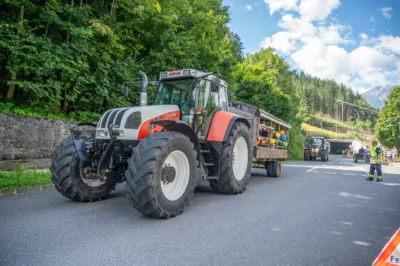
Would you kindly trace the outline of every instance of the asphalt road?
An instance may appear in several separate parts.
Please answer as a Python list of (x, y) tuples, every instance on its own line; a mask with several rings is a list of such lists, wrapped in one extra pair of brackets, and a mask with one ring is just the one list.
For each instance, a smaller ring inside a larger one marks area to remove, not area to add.
[(370, 265), (390, 238), (400, 226), (400, 168), (384, 166), (384, 183), (365, 181), (367, 165), (359, 162), (355, 167), (350, 160), (339, 156), (331, 156), (329, 162), (323, 163), (319, 161), (285, 163), (280, 179), (265, 177), (263, 169), (255, 169), (250, 185), (244, 194), (233, 196), (215, 194), (208, 187), (198, 188), (191, 204), (181, 216), (167, 220), (155, 220), (142, 216), (131, 207), (126, 197), (123, 186), (118, 187), (110, 199), (93, 203), (78, 203), (67, 200), (55, 191), (0, 198), (0, 265), (52, 265), (141, 265), (219, 265)]

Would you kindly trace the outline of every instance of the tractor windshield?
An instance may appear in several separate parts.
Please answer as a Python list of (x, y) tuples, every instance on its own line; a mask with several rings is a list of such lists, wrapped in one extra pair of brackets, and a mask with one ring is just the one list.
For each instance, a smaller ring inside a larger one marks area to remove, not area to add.
[(322, 139), (318, 138), (313, 138), (312, 141), (312, 145), (316, 145), (321, 146), (322, 144)]
[(194, 108), (194, 97), (195, 79), (182, 79), (180, 80), (161, 81), (158, 90), (157, 96), (155, 101), (155, 105), (160, 105), (175, 104), (179, 106), (183, 110), (189, 108)]

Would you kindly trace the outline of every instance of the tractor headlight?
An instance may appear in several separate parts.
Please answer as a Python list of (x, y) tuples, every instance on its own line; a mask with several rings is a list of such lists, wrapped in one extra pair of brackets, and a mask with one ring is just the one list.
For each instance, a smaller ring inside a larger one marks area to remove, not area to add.
[(101, 137), (99, 138), (106, 137), (108, 136), (108, 131), (106, 130), (97, 130), (96, 133), (96, 137)]

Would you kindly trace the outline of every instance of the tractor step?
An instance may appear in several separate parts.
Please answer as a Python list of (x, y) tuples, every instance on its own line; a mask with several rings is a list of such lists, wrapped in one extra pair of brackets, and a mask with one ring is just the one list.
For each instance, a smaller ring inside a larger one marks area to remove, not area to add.
[(218, 176), (207, 176), (207, 178), (205, 179), (210, 180), (217, 180), (218, 178)]
[(214, 163), (203, 163), (203, 166), (208, 166), (206, 167), (210, 166), (214, 166)]
[(210, 153), (210, 150), (200, 150), (200, 153)]

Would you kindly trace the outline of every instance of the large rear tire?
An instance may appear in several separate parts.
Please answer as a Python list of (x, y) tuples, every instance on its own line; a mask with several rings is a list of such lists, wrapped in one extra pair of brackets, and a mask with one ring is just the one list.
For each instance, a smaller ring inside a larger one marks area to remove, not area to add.
[(241, 193), (246, 189), (250, 179), (252, 163), (252, 156), (251, 139), (248, 127), (243, 123), (239, 122), (235, 122), (227, 139), (223, 144), (221, 156), (220, 174), (218, 180), (210, 180), (210, 187), (217, 192), (224, 194), (236, 194)]
[(83, 202), (90, 201), (95, 201), (103, 199), (108, 196), (110, 192), (114, 190), (118, 180), (117, 175), (106, 179), (106, 181), (101, 183), (97, 186), (91, 186), (82, 179), (82, 170), (79, 157), (76, 150), (73, 142), (71, 138), (68, 137), (63, 139), (60, 145), (56, 147), (51, 157), (52, 161), (50, 169), (52, 174), (51, 178), (55, 186), (56, 190), (60, 192), (63, 196), (72, 200)]
[(145, 215), (155, 218), (165, 218), (174, 217), (182, 213), (193, 195), (197, 180), (197, 170), (198, 164), (193, 144), (186, 135), (176, 132), (158, 132), (147, 136), (147, 137), (139, 142), (138, 146), (133, 149), (133, 155), (128, 161), (128, 168), (126, 172), (126, 183), (127, 195), (134, 208)]

